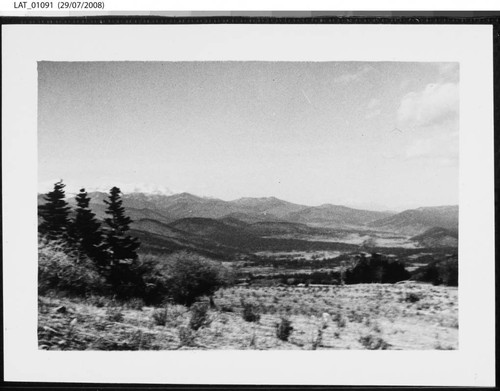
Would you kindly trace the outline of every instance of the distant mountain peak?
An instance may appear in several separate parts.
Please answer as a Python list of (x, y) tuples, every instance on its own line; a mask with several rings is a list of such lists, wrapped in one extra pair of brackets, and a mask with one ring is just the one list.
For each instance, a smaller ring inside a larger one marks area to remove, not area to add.
[(205, 197), (200, 197), (190, 193), (186, 192), (181, 192), (183, 193), (172, 194), (170, 197), (173, 199), (186, 199), (199, 200), (204, 198)]
[(168, 187), (155, 184), (147, 183), (138, 183), (134, 184), (121, 184), (122, 187), (118, 186), (124, 194), (134, 194), (138, 193), (154, 195), (171, 195), (175, 193), (170, 189)]
[[(240, 198), (235, 200), (234, 202), (243, 203), (241, 202), (246, 202), (265, 201), (282, 201), (282, 200), (279, 199), (273, 196), (268, 196), (270, 197), (242, 197)], [(283, 201), (284, 202), (286, 202), (287, 201)]]
[(441, 205), (437, 206), (433, 206), (421, 207), (415, 209), (420, 211), (425, 210), (440, 210), (444, 211), (449, 210), (458, 210), (459, 206), (457, 205)]
[(337, 205), (329, 203), (325, 203), (318, 206), (320, 208), (339, 208), (352, 209), (356, 209), (354, 208), (349, 208), (345, 206), (341, 205)]

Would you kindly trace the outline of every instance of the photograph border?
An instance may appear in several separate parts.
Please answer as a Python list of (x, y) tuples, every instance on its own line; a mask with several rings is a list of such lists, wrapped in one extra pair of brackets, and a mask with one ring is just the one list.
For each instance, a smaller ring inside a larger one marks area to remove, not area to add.
[[(494, 174), (496, 180), (498, 173), (498, 157), (500, 150), (496, 128), (500, 117), (500, 109), (498, 103), (500, 99), (500, 79), (498, 75), (500, 39), (500, 17), (496, 16), (475, 17), (465, 16), (414, 17), (390, 16), (375, 17), (365, 16), (342, 17), (332, 16), (300, 17), (287, 16), (281, 17), (254, 17), (236, 16), (232, 17), (222, 16), (198, 17), (116, 16), (56, 17), (2, 17), (0, 21), (2, 25), (44, 24), (83, 25), (167, 25), (220, 24), (280, 24), (293, 25), (316, 24), (337, 24), (364, 25), (368, 24), (415, 25), (451, 25), (456, 24), (489, 25), (493, 26), (493, 46), (492, 50), (494, 63), (493, 70), (494, 92), (494, 164)], [(498, 183), (495, 179), (494, 189), (495, 205), (495, 226), (498, 218)], [(39, 385), (58, 387), (66, 387), (69, 383), (48, 383), (40, 382)], [(98, 384), (109, 387), (109, 383), (71, 383), (85, 385), (85, 387), (94, 387)], [(27, 385), (31, 385), (35, 383), (8, 382), (12, 387)], [(253, 386), (233, 385), (219, 385), (224, 388), (233, 388), (237, 387), (246, 388)], [(498, 267), (495, 267), (495, 288), (498, 281)], [(495, 290), (495, 303), (498, 303), (497, 296), (497, 290)], [(495, 249), (499, 239), (495, 238)], [(133, 383), (127, 383), (133, 387), (138, 385)], [(2, 216), (4, 206), (2, 202)], [(320, 385), (313, 388), (322, 388)], [(495, 340), (496, 348), (499, 346)], [(193, 384), (190, 388), (197, 387)], [(148, 385), (148, 389), (154, 385)]]

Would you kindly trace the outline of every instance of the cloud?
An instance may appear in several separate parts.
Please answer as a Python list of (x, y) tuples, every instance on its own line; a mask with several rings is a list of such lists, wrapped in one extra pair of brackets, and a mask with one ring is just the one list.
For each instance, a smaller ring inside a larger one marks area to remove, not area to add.
[(401, 81), (399, 88), (402, 90), (406, 89), (411, 83), (411, 81), (407, 79), (405, 79)]
[(365, 114), (365, 118), (367, 119), (371, 119), (376, 117), (380, 115), (382, 113), (381, 109), (374, 109), (370, 111), (369, 111)]
[(341, 75), (334, 78), (334, 82), (337, 83), (346, 83), (354, 81), (358, 79), (358, 75), (356, 74), (349, 73), (347, 74)]
[[(74, 195), (78, 193), (81, 188), (85, 188), (87, 192), (103, 192), (108, 193), (112, 186), (117, 186), (124, 193), (132, 193), (136, 192), (149, 194), (164, 195), (171, 195), (175, 193), (170, 189), (168, 187), (152, 183), (128, 183), (102, 180), (92, 186), (82, 186), (82, 184), (77, 181), (72, 180), (68, 181), (63, 179), (63, 183), (66, 185), (65, 190), (67, 195)], [(38, 183), (38, 193), (45, 193), (52, 190), (54, 184), (60, 179), (53, 179)]]
[(171, 195), (175, 193), (170, 189), (168, 187), (152, 183), (123, 183), (118, 186), (124, 193), (143, 193), (161, 195)]
[(351, 72), (340, 75), (334, 78), (333, 81), (336, 83), (347, 83), (357, 81), (361, 79), (365, 75), (370, 72), (373, 68), (369, 65), (365, 65), (358, 70), (354, 72)]
[(459, 89), (457, 83), (440, 83), (436, 84), (428, 84), (423, 91), (417, 92), (412, 92), (405, 95), (402, 100), (397, 114), (398, 118), (398, 125), (402, 127), (416, 127), (437, 126), (449, 120), (458, 118), (459, 104)]
[(441, 77), (445, 80), (457, 82), (459, 78), (459, 63), (455, 62), (444, 62), (442, 63), (438, 63), (438, 71)]
[(367, 111), (365, 115), (366, 120), (367, 119), (371, 119), (376, 117), (380, 115), (382, 111), (380, 108), (380, 103), (381, 103), (379, 99), (374, 98), (372, 99), (371, 99), (367, 105)]
[(369, 110), (370, 109), (374, 109), (380, 106), (380, 100), (375, 98), (374, 98), (370, 100), (367, 106)]
[(416, 140), (409, 146), (405, 149), (403, 157), (408, 160), (419, 159), (432, 159), (443, 165), (457, 165), (459, 154), (459, 139), (458, 132), (454, 131), (443, 134), (436, 134), (422, 139)]

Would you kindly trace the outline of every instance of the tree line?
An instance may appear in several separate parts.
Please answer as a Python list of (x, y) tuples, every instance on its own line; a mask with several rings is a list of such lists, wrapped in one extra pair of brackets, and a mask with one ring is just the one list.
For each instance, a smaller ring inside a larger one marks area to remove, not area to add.
[(87, 257), (94, 262), (98, 271), (114, 289), (118, 293), (126, 291), (126, 287), (136, 284), (138, 276), (134, 271), (135, 263), (138, 257), (137, 253), (140, 243), (138, 239), (128, 235), (131, 219), (125, 215), (125, 209), (122, 204), (121, 193), (119, 187), (112, 187), (109, 192), (108, 199), (104, 201), (107, 206), (105, 213), (104, 226), (99, 222), (89, 206), (91, 200), (86, 191), (82, 188), (76, 197), (76, 207), (73, 214), (66, 199), (65, 192), (65, 185), (62, 180), (54, 184), (53, 190), (44, 195), (45, 204), (39, 206), (39, 215), (41, 219), (39, 226), (39, 235), (47, 240), (63, 242), (72, 250), (83, 256)]

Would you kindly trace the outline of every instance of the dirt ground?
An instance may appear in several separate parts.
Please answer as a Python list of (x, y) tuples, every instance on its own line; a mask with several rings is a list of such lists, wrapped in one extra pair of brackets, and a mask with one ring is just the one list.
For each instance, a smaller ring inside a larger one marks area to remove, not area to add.
[[(458, 349), (458, 288), (415, 283), (399, 284), (370, 284), (312, 287), (264, 287), (238, 286), (219, 290), (214, 296), (215, 308), (210, 308), (201, 321), (201, 327), (194, 331), (189, 325), (194, 310), (183, 306), (168, 304), (162, 307), (146, 307), (138, 300), (120, 304), (105, 298), (70, 299), (59, 296), (39, 298), (39, 324), (38, 328), (39, 348), (53, 350), (162, 350), (185, 349), (257, 349), (261, 350), (306, 349), (384, 349), (409, 350)], [(278, 338), (277, 329), (283, 318), (290, 320), (292, 329), (287, 340)], [(243, 306), (250, 308), (256, 322), (243, 320)]]

